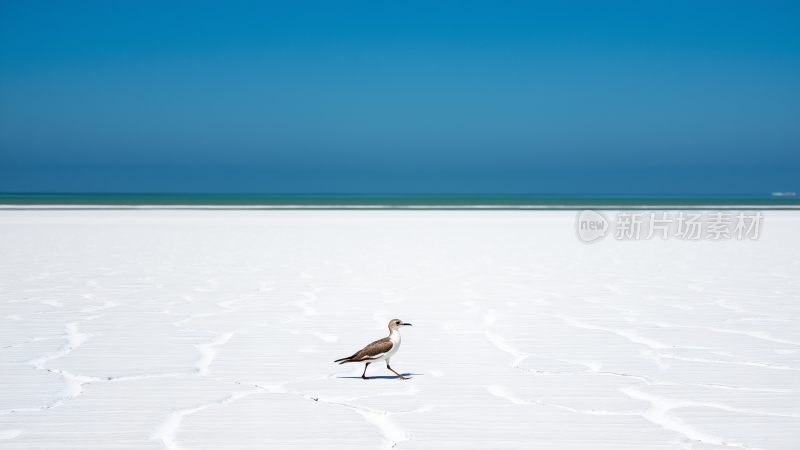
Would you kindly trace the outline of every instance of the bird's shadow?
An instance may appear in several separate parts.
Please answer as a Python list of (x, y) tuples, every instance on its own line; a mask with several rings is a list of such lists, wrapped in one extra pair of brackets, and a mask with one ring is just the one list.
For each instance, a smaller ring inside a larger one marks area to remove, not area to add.
[[(386, 375), (382, 376), (369, 376), (366, 378), (367, 380), (376, 379), (399, 379), (399, 377), (395, 375)], [(402, 376), (412, 378), (415, 376), (421, 376), (425, 374), (411, 373), (402, 373)], [(350, 379), (362, 379), (362, 376), (339, 376), (335, 378)]]

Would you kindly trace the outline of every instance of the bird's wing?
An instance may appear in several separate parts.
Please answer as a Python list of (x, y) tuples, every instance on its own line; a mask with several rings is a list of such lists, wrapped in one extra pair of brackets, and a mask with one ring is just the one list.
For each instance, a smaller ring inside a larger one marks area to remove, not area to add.
[(371, 343), (355, 354), (349, 359), (352, 361), (368, 361), (377, 358), (391, 350), (393, 344), (390, 339), (387, 337)]

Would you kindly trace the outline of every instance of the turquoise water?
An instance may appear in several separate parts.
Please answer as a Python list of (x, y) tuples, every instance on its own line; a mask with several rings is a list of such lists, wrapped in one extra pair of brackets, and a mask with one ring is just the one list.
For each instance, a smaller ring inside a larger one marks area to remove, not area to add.
[(107, 205), (114, 206), (181, 205), (190, 206), (211, 205), (215, 206), (314, 207), (332, 208), (345, 207), (460, 207), (467, 208), (477, 206), (539, 207), (620, 206), (701, 206), (712, 205), (724, 206), (747, 205), (767, 207), (800, 207), (800, 198), (792, 196), (755, 195), (685, 196), (578, 195), (470, 194), (418, 194), (410, 195), (388, 194), (155, 194), (105, 193), (101, 194), (21, 193), (0, 193), (0, 204), (11, 205)]

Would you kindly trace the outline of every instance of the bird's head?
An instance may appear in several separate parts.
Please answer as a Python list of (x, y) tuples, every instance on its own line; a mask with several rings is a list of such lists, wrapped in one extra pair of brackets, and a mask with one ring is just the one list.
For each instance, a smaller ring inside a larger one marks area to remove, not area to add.
[(388, 326), (389, 326), (390, 331), (394, 331), (403, 326), (409, 326), (413, 325), (410, 323), (406, 323), (399, 319), (394, 319), (390, 321)]

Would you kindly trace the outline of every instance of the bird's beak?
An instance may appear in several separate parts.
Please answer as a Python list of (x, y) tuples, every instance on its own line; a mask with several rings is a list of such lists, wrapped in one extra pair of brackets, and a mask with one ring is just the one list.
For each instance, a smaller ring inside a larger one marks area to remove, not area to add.
[(412, 324), (410, 323), (404, 323), (401, 325), (408, 326), (412, 326)]

